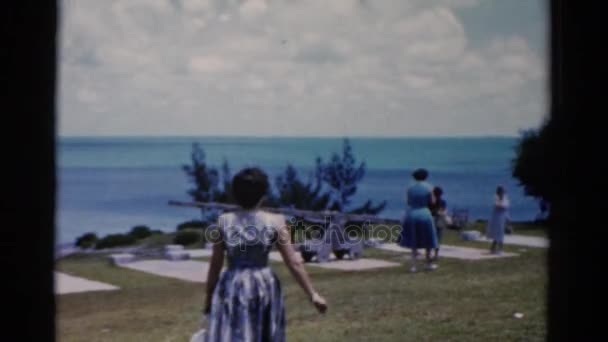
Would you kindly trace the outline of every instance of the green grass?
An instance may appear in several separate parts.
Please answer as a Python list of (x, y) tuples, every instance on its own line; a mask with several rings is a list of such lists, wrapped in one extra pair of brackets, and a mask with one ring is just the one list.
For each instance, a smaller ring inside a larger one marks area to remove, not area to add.
[[(519, 257), (478, 261), (442, 259), (437, 272), (410, 274), (402, 267), (388, 268), (357, 272), (336, 271), (313, 267), (307, 267), (317, 289), (329, 300), (330, 308), (325, 316), (318, 315), (290, 275), (286, 267), (280, 263), (273, 263), (273, 268), (281, 280), (286, 303), (288, 323), (287, 332), (288, 341), (320, 341), (400, 341), (409, 340), (432, 341), (542, 341), (545, 337), (545, 290), (547, 279), (545, 264), (546, 249), (528, 248)], [(118, 291), (81, 293), (58, 296), (58, 341), (187, 341), (196, 328), (204, 298), (204, 285), (150, 275), (145, 273), (111, 266), (103, 256), (74, 255), (60, 261), (56, 267), (63, 272), (120, 286)], [(364, 256), (404, 263), (405, 254), (366, 248)], [(446, 231), (444, 243), (487, 248), (487, 243), (461, 241), (456, 232)], [(524, 312), (524, 319), (512, 318), (514, 312)], [(516, 251), (522, 248), (506, 246), (506, 250)]]

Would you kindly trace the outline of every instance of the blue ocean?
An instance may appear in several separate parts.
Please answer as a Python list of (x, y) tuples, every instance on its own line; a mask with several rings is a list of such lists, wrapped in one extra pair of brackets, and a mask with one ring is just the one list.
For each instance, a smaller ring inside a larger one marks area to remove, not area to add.
[[(190, 200), (186, 191), (192, 187), (181, 166), (189, 163), (193, 143), (199, 143), (205, 151), (208, 164), (219, 168), (226, 159), (233, 173), (246, 166), (259, 166), (267, 172), (272, 180), (290, 164), (296, 167), (302, 180), (307, 180), (311, 174), (317, 155), (327, 161), (333, 152), (342, 152), (342, 138), (180, 137), (62, 137), (58, 143), (58, 185), (57, 242), (68, 243), (85, 232), (95, 232), (99, 235), (128, 231), (133, 226), (142, 224), (154, 229), (173, 231), (178, 223), (200, 217), (196, 209), (167, 206), (168, 200)], [(518, 138), (351, 138), (350, 142), (357, 160), (366, 162), (367, 171), (353, 199), (353, 207), (371, 198), (376, 204), (383, 200), (388, 202), (387, 207), (379, 216), (399, 219), (405, 212), (405, 189), (411, 182), (410, 172), (419, 166), (430, 170), (430, 182), (443, 188), (449, 209), (460, 208), (468, 209), (472, 219), (486, 219), (491, 213), (494, 192), (497, 185), (505, 186), (511, 201), (510, 213), (513, 220), (531, 220), (536, 216), (538, 206), (534, 199), (524, 196), (523, 190), (511, 176), (511, 164)]]

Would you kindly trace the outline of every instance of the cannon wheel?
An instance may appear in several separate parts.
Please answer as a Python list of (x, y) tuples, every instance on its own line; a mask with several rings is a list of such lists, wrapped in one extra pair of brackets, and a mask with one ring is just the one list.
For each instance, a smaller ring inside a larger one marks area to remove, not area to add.
[(359, 252), (354, 252), (350, 253), (350, 258), (353, 260), (359, 259), (361, 257), (361, 253)]
[(336, 257), (338, 260), (342, 260), (344, 256), (346, 253), (346, 251), (342, 250), (338, 250), (334, 251), (334, 253)]
[(313, 258), (314, 254), (309, 252), (302, 252), (301, 254), (304, 261), (307, 262), (311, 262), (312, 258)]

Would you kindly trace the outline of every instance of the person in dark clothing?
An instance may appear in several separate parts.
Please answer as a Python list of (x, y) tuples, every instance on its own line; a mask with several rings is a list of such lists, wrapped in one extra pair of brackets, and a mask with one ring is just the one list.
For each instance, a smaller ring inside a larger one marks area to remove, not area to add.
[(449, 223), (449, 219), (447, 216), (447, 202), (442, 198), (443, 192), (441, 187), (435, 186), (432, 191), (435, 199), (435, 202), (429, 205), (435, 224), (436, 232), (438, 243), (437, 248), (434, 248), (434, 260), (437, 261), (441, 242), (442, 238), (443, 231)]

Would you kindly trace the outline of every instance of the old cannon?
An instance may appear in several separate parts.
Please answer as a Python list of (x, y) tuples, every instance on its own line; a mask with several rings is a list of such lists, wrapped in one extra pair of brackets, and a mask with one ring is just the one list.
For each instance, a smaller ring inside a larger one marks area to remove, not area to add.
[[(330, 257), (333, 252), (337, 259), (343, 259), (345, 255), (354, 260), (362, 256), (365, 241), (363, 234), (353, 237), (348, 235), (346, 224), (350, 222), (359, 222), (358, 226), (362, 227), (371, 223), (390, 224), (399, 224), (398, 220), (382, 218), (371, 215), (360, 215), (327, 210), (321, 211), (314, 211), (290, 208), (274, 208), (266, 207), (260, 209), (265, 211), (282, 214), (287, 217), (302, 218), (317, 228), (317, 232), (312, 238), (304, 240), (304, 242), (295, 246), (307, 263), (315, 257), (317, 262), (328, 262)], [(169, 201), (169, 205), (211, 209), (226, 212), (240, 210), (239, 205), (211, 202), (191, 202)]]
[(348, 235), (345, 228), (345, 220), (337, 215), (332, 215), (323, 220), (306, 220), (321, 228), (316, 231), (316, 236), (301, 243), (298, 248), (305, 262), (311, 262), (314, 256), (318, 262), (325, 262), (329, 261), (332, 252), (338, 260), (342, 260), (346, 254), (353, 260), (362, 256), (363, 250), (363, 244), (362, 237), (353, 238)]

